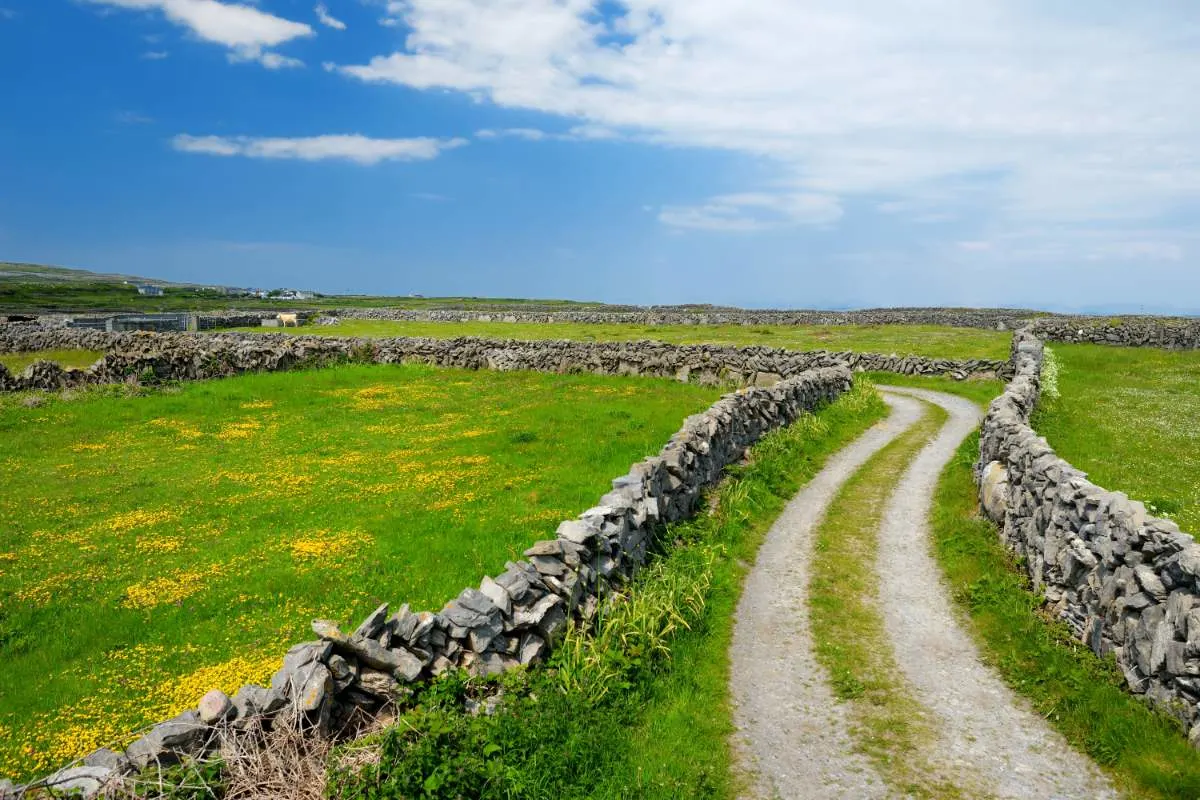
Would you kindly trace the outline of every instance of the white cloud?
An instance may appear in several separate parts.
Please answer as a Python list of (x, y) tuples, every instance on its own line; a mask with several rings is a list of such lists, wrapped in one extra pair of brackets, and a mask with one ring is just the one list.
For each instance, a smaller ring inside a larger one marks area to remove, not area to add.
[(268, 52), (267, 48), (275, 47), (298, 38), (313, 36), (315, 32), (309, 25), (281, 18), (248, 5), (207, 0), (86, 0), (91, 3), (108, 7), (161, 12), (172, 22), (186, 28), (194, 35), (202, 40), (222, 45), (231, 50), (230, 61), (256, 61), (270, 68), (298, 65), (296, 60)]
[(17, 11), (8, 8), (0, 7), (0, 20), (12, 20), (17, 18)]
[(147, 51), (142, 54), (141, 58), (145, 60), (162, 60), (169, 57), (169, 51)]
[(293, 138), (197, 136), (182, 134), (171, 139), (172, 146), (178, 151), (221, 156), (238, 156), (269, 159), (290, 159), (310, 161), (327, 160), (345, 160), (364, 165), (372, 165), (384, 161), (417, 161), (435, 159), (442, 151), (459, 147), (468, 143), (464, 138), (440, 139), (425, 137), (401, 139), (378, 139), (357, 135), (329, 135)]
[[(530, 141), (561, 140), (570, 141), (593, 140), (604, 140), (620, 138), (621, 134), (611, 129), (594, 125), (576, 125), (564, 133), (553, 133), (539, 129), (522, 127), (497, 129), (479, 129), (475, 134), (478, 139), (485, 139), (518, 138)], [(337, 71), (336, 65), (328, 64), (324, 65), (327, 71)]]
[(289, 68), (299, 68), (304, 66), (304, 62), (298, 59), (281, 55), (272, 51), (250, 50), (251, 51), (236, 50), (229, 53), (227, 57), (230, 63), (256, 62), (268, 69), (275, 70)]
[(314, 10), (320, 23), (324, 26), (338, 30), (346, 30), (346, 24), (340, 20), (333, 17), (329, 12), (327, 6), (323, 3), (319, 3), (315, 6)]
[(711, 198), (704, 204), (696, 206), (667, 206), (659, 212), (659, 221), (671, 227), (690, 229), (735, 232), (748, 232), (801, 225), (827, 225), (841, 219), (843, 211), (836, 197), (809, 193), (774, 193), (761, 192), (723, 195)]
[(483, 129), (476, 131), (476, 137), (482, 139), (517, 138), (533, 141), (539, 141), (552, 137), (546, 132), (538, 129), (524, 128), (508, 128), (504, 129)]
[[(931, 222), (959, 210), (964, 198), (989, 217), (1022, 224), (1044, 219), (1136, 225), (1200, 198), (1200, 57), (1200, 25), (1183, 5), (1098, 3), (1082, 5), (978, 0), (809, 0), (624, 0), (605, 20), (592, 0), (392, 0), (387, 18), (410, 29), (403, 50), (336, 69), (364, 81), (460, 91), (504, 106), (550, 113), (604, 130), (667, 144), (719, 148), (769, 158), (803, 193), (922, 201), (916, 216)], [(684, 217), (715, 225), (755, 225), (700, 206)]]
[(153, 118), (137, 112), (131, 111), (120, 111), (115, 114), (115, 118), (119, 123), (128, 125), (149, 124), (154, 122)]

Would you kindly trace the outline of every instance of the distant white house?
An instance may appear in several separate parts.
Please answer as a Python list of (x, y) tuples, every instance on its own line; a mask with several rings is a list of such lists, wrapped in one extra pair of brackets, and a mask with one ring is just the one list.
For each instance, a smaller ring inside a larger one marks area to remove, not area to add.
[(284, 289), (280, 289), (267, 294), (271, 299), (280, 300), (307, 300), (312, 299), (316, 296), (315, 292), (304, 290)]
[(164, 296), (164, 290), (162, 287), (145, 284), (139, 284), (135, 286), (139, 295), (150, 296)]

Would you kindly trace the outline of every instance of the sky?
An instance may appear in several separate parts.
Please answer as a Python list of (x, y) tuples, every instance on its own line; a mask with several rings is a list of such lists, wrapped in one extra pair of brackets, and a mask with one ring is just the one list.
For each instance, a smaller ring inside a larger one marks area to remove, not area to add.
[(1200, 14), (1189, 0), (498, 0), (0, 0), (0, 258), (205, 283), (363, 293), (565, 298), (627, 303), (710, 303), (762, 307), (836, 308), (909, 305), (1017, 306), (1047, 309), (1200, 313)]

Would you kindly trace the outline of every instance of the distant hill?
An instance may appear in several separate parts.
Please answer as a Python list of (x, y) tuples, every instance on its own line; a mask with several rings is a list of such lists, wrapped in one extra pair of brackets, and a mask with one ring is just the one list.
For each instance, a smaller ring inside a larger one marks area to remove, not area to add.
[(201, 287), (203, 284), (182, 283), (126, 274), (100, 273), (79, 269), (24, 263), (0, 261), (0, 283), (122, 283), (127, 282), (151, 284), (160, 286)]

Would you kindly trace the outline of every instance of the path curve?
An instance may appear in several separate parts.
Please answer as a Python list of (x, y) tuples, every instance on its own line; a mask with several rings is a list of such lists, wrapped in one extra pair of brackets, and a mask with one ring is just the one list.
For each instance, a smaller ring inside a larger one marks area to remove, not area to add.
[(884, 798), (891, 794), (865, 757), (854, 751), (854, 743), (848, 731), (847, 708), (836, 701), (826, 673), (816, 660), (811, 635), (807, 597), (812, 550), (817, 528), (837, 491), (869, 458), (914, 424), (921, 415), (921, 404), (907, 397), (884, 397), (891, 409), (890, 415), (829, 459), (824, 468), (795, 496), (769, 530), (746, 580), (736, 613), (730, 654), (731, 668), (730, 682), (736, 729), (734, 749), (741, 772), (754, 778), (751, 796), (761, 798)]
[(966, 773), (978, 776), (982, 784), (976, 790), (1001, 798), (1105, 798), (1118, 796), (1095, 764), (1075, 750), (980, 660), (975, 644), (956, 619), (942, 576), (932, 554), (928, 515), (939, 476), (964, 439), (980, 425), (981, 413), (974, 403), (956, 396), (924, 390), (880, 386), (887, 394), (915, 397), (942, 406), (951, 416), (937, 436), (920, 452), (900, 480), (888, 504), (879, 533), (878, 563), (880, 606), (897, 661), (920, 702), (934, 713), (941, 738), (934, 750), (935, 763), (944, 764), (952, 774)]

